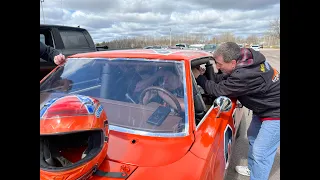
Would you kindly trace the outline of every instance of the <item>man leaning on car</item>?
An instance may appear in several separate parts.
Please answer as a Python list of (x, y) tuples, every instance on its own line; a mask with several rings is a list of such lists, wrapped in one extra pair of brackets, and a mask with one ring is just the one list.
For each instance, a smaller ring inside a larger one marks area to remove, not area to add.
[(248, 166), (236, 166), (236, 170), (240, 175), (250, 176), (250, 180), (268, 180), (269, 175), (273, 164), (276, 151), (280, 143), (280, 73), (269, 64), (263, 54), (250, 48), (240, 48), (235, 42), (228, 42), (220, 45), (213, 54), (215, 62), (217, 68), (221, 70), (224, 74), (220, 75), (216, 74), (215, 77), (216, 81), (212, 80), (208, 80), (203, 76), (199, 70), (193, 68), (193, 72), (198, 84), (209, 94), (217, 96), (223, 96), (236, 97), (242, 105), (253, 111), (252, 120), (247, 132), (249, 142), (248, 161)]

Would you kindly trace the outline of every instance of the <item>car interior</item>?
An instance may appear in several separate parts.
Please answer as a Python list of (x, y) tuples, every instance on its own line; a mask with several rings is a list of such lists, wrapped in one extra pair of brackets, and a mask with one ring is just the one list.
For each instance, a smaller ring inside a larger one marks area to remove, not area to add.
[[(213, 104), (214, 100), (216, 97), (212, 95), (206, 93), (197, 83), (193, 74), (192, 72), (193, 93), (194, 103), (195, 112), (196, 126), (200, 122), (205, 115)], [(213, 80), (214, 78), (214, 69), (211, 62), (209, 62), (213, 60), (212, 58), (203, 58), (199, 59), (195, 59), (191, 61), (191, 68), (195, 68), (199, 66), (205, 66), (206, 70), (204, 74), (208, 80)]]
[[(170, 112), (169, 119), (156, 129), (151, 125), (147, 123), (144, 123), (158, 107), (160, 105), (156, 103), (146, 106), (141, 104), (139, 98), (133, 96), (132, 92), (138, 80), (136, 73), (132, 73), (133, 68), (126, 68), (122, 65), (117, 67), (116, 60), (115, 62), (107, 66), (97, 62), (90, 65), (92, 67), (89, 72), (87, 68), (83, 68), (77, 73), (68, 77), (73, 82), (79, 82), (71, 86), (67, 93), (76, 94), (80, 94), (94, 97), (98, 97), (102, 104), (112, 113), (108, 113), (110, 119), (117, 119), (117, 123), (123, 127), (130, 126), (134, 126), (138, 124), (138, 122), (128, 122), (128, 117), (141, 121), (138, 129), (153, 129), (153, 131), (162, 132), (166, 132), (176, 124), (182, 124), (178, 121), (184, 119), (184, 112)], [(206, 93), (201, 87), (197, 85), (196, 80), (191, 72), (192, 77), (193, 93), (196, 125), (200, 122), (213, 104), (215, 97)], [(205, 76), (209, 79), (213, 79), (214, 73), (211, 62), (213, 58), (209, 57), (200, 59), (195, 59), (191, 61), (191, 68), (199, 66), (205, 66), (206, 68)], [(60, 68), (58, 73), (62, 73), (63, 69), (64, 68)], [(150, 71), (156, 72), (158, 69), (150, 69)], [(132, 67), (130, 62), (127, 67)], [(123, 73), (126, 69), (127, 73)], [(101, 69), (98, 72), (97, 69)], [(176, 98), (170, 98), (173, 100)]]

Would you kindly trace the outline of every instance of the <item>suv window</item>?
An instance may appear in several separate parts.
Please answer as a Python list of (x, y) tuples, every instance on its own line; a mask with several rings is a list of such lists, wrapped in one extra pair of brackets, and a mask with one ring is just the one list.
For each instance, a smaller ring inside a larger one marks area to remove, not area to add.
[(55, 47), (54, 45), (54, 41), (51, 33), (51, 30), (47, 28), (46, 28), (41, 29), (40, 27), (40, 41), (42, 42), (48, 46)]
[(66, 30), (60, 30), (60, 32), (64, 45), (66, 49), (77, 48), (88, 48), (90, 47), (88, 42), (87, 41), (83, 32), (78, 31)]
[(47, 44), (45, 42), (45, 38), (44, 34), (40, 34), (40, 41), (45, 44)]

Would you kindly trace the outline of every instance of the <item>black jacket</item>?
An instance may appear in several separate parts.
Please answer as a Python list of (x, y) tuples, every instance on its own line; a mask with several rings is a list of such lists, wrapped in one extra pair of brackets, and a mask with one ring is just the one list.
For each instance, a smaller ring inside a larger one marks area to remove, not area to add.
[(237, 61), (237, 65), (232, 74), (228, 76), (218, 75), (216, 74), (215, 80), (207, 80), (205, 76), (201, 75), (197, 78), (197, 83), (209, 94), (211, 94), (217, 97), (220, 96), (236, 97), (245, 107), (252, 110), (254, 114), (258, 115), (260, 118), (265, 119), (269, 118), (280, 119), (280, 75), (266, 60), (264, 55), (259, 52), (249, 49), (241, 48), (241, 57)]
[(51, 47), (46, 45), (40, 41), (40, 58), (44, 59), (45, 60), (50, 62), (54, 62), (54, 57), (59, 54), (61, 53), (57, 50)]

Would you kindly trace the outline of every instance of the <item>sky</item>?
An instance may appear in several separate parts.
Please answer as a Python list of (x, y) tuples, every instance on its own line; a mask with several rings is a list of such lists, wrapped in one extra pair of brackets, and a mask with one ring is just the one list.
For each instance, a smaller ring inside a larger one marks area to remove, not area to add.
[(92, 37), (95, 43), (117, 39), (124, 37), (149, 36), (157, 37), (170, 35), (170, 29), (172, 35), (193, 34), (203, 34), (209, 36), (216, 36), (225, 32), (230, 32), (237, 36), (246, 37), (250, 35), (262, 36), (269, 28), (270, 21), (280, 17), (280, 0), (180, 0), (82, 0), (44, 0), (40, 5), (40, 23), (73, 26), (79, 26), (88, 30)]

